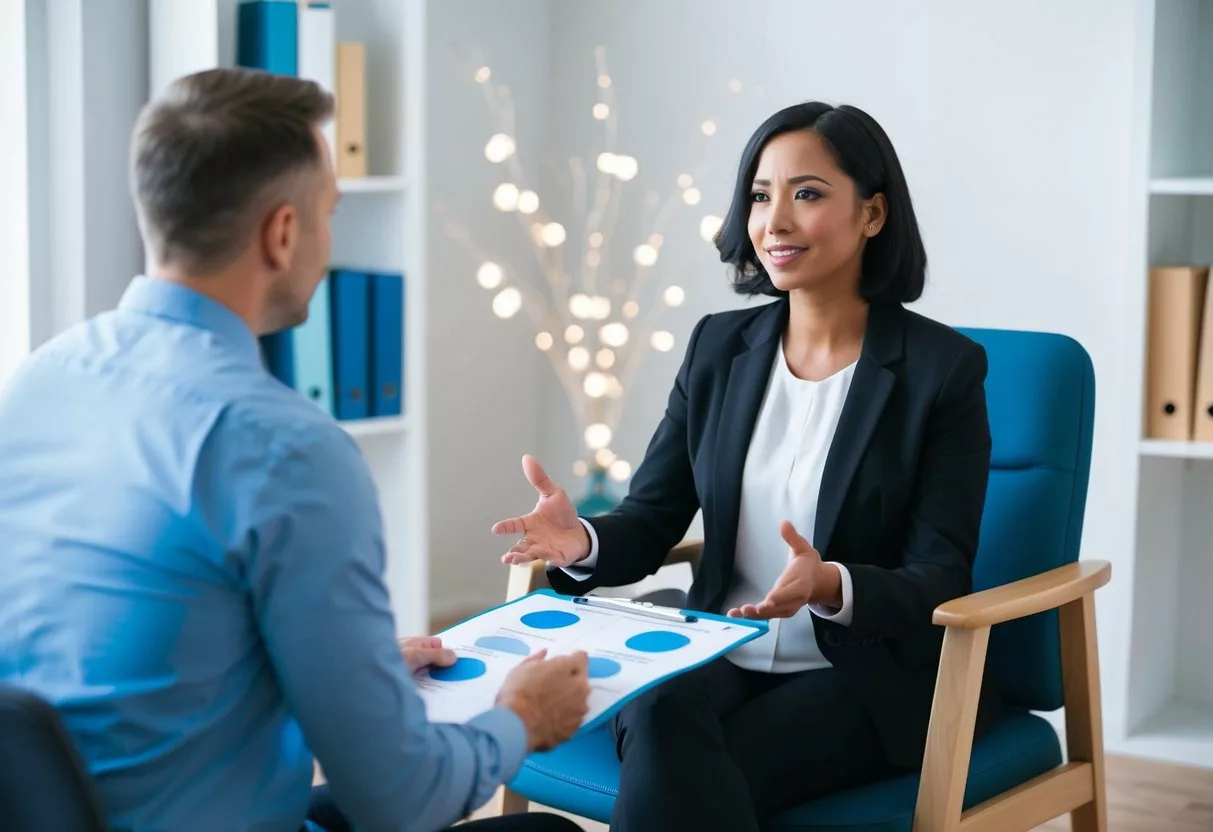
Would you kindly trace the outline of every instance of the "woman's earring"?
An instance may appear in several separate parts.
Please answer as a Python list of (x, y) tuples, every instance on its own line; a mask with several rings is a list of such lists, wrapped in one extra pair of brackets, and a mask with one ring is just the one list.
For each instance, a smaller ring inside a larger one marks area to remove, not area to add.
[(868, 231), (870, 232), (874, 232), (875, 228), (875, 224), (871, 222), (868, 226)]

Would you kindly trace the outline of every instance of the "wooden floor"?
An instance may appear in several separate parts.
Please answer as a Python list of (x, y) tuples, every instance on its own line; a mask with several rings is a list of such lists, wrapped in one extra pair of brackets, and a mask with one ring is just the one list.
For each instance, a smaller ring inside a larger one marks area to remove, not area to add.
[[(1213, 770), (1182, 767), (1132, 758), (1108, 757), (1106, 762), (1109, 815), (1109, 832), (1213, 832)], [(1070, 832), (1069, 819), (1063, 817), (1038, 828), (1037, 832)], [(606, 825), (573, 817), (586, 832), (606, 832)], [(491, 804), (475, 816), (482, 817), (491, 816)]]

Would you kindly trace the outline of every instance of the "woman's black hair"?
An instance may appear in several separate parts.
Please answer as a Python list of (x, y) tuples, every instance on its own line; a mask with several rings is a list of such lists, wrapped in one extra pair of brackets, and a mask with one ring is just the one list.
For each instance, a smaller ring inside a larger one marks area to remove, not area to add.
[(887, 215), (880, 231), (868, 241), (863, 256), (859, 294), (870, 303), (909, 303), (919, 298), (924, 287), (927, 258), (904, 175), (892, 143), (880, 125), (867, 113), (850, 105), (833, 106), (819, 102), (807, 102), (787, 107), (768, 118), (754, 133), (743, 151), (731, 206), (715, 240), (722, 261), (733, 265), (735, 290), (742, 295), (783, 296), (787, 293), (775, 287), (757, 255), (748, 232), (753, 180), (762, 150), (774, 136), (805, 129), (822, 137), (840, 169), (854, 181), (860, 198), (866, 199), (883, 192), (887, 205)]

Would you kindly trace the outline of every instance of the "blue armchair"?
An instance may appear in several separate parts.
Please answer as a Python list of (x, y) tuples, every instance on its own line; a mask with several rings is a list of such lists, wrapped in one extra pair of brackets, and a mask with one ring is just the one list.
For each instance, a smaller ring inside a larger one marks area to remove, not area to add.
[[(993, 330), (963, 330), (985, 347), (990, 364), (986, 386), (993, 442), (992, 472), (974, 571), (974, 593), (937, 607), (932, 620), (946, 629), (922, 772), (822, 797), (773, 818), (765, 827), (772, 832), (948, 832), (955, 830), (1026, 830), (1069, 812), (1075, 832), (1107, 830), (1094, 592), (1111, 578), (1107, 561), (1078, 561), (1091, 457), (1095, 378), (1089, 356), (1077, 342), (1059, 335)], [(551, 751), (531, 755), (502, 797), (502, 812), (523, 811), (530, 801), (607, 823), (618, 786), (618, 761), (606, 727)], [(974, 725), (982, 673), (991, 673), (1010, 708), (999, 724), (974, 744)], [(516, 597), (546, 584), (541, 564), (512, 568), (508, 596)], [(1030, 711), (1053, 711), (1064, 707), (1067, 755), (1050, 723)], [(690, 541), (678, 547), (666, 562), (697, 562), (700, 546)]]

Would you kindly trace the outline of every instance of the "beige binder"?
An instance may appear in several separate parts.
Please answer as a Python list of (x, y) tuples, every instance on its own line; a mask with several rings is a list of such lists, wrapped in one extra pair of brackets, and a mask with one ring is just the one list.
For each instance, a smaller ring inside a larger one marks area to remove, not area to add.
[(1193, 438), (1198, 441), (1213, 442), (1213, 285), (1207, 284), (1205, 294), (1197, 367), (1197, 379), (1195, 389), (1194, 421)]
[(365, 45), (360, 42), (342, 41), (337, 48), (336, 85), (336, 168), (338, 177), (367, 177), (366, 121), (366, 88)]
[(1172, 266), (1151, 268), (1149, 277), (1147, 358), (1146, 433), (1149, 438), (1187, 441), (1192, 438), (1197, 359), (1201, 319), (1209, 273), (1209, 267)]

